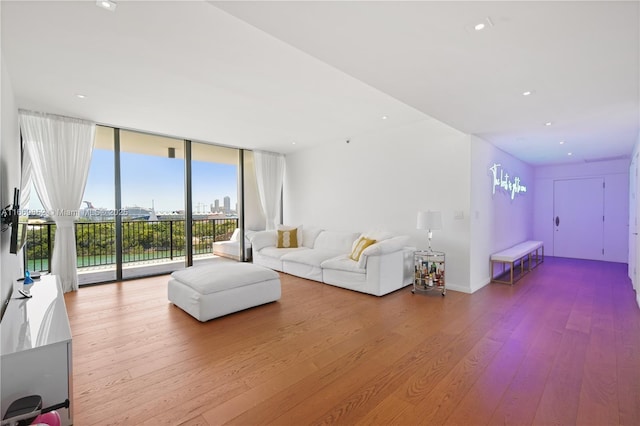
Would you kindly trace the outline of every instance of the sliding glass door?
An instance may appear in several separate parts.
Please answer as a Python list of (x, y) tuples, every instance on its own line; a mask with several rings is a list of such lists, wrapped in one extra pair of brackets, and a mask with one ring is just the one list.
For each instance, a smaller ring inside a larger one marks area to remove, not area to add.
[[(243, 257), (240, 229), (243, 225), (243, 200), (245, 184), (249, 175), (246, 205), (251, 209), (249, 229), (254, 222), (262, 223), (254, 175), (243, 171), (245, 162), (252, 164), (249, 151), (101, 126), (97, 126), (95, 145), (86, 188), (76, 224), (77, 262), (80, 285), (168, 273), (195, 264), (214, 261), (245, 260), (251, 256), (248, 243)], [(44, 215), (32, 218), (27, 244), (26, 267), (31, 270), (50, 271), (55, 224)]]
[(169, 272), (184, 267), (185, 245), (185, 216), (184, 141), (170, 138), (129, 131), (120, 130), (120, 172), (122, 256), (122, 279)]
[(239, 218), (238, 186), (239, 158), (239, 149), (230, 148), (195, 142), (191, 144), (192, 230), (192, 243), (194, 263), (208, 258), (212, 255), (241, 260), (240, 254), (239, 233), (234, 231), (238, 228)]
[(89, 283), (116, 280), (116, 232), (115, 223), (116, 211), (115, 207), (114, 140), (114, 129), (102, 126), (96, 126), (95, 143), (89, 173), (78, 220), (76, 224), (76, 240), (78, 276), (80, 285)]

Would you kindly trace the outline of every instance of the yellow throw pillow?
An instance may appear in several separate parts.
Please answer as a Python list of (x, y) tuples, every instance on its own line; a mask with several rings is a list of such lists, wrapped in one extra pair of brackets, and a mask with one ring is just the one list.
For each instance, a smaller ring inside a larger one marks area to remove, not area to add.
[(377, 242), (375, 241), (377, 240), (370, 239), (363, 237), (361, 237), (358, 241), (353, 250), (349, 258), (355, 261), (359, 261), (361, 255), (364, 250), (371, 245)]
[(277, 248), (298, 248), (297, 233), (298, 228), (294, 228), (289, 230), (277, 230)]

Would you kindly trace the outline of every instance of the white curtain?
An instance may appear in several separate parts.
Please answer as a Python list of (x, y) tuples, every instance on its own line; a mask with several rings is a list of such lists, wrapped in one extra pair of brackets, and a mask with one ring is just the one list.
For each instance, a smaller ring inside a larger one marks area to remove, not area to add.
[(279, 211), (285, 166), (285, 155), (261, 151), (254, 151), (254, 161), (255, 165), (258, 189), (262, 206), (266, 219), (265, 230), (273, 230), (280, 221), (278, 215)]
[(21, 210), (28, 210), (31, 197), (32, 169), (32, 163), (28, 151), (23, 144), (22, 149), (22, 164), (21, 177), (20, 200), (20, 206)]
[(55, 242), (52, 257), (52, 273), (57, 276), (64, 292), (75, 291), (78, 287), (75, 233), (74, 222), (78, 216), (87, 179), (94, 144), (95, 124), (77, 119), (21, 110), (19, 115), (23, 141), (31, 159), (33, 181), (40, 200), (56, 224)]

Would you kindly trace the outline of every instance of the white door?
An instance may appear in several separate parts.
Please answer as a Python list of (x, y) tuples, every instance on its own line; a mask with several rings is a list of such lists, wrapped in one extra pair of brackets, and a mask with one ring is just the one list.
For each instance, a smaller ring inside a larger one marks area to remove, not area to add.
[(585, 178), (581, 179), (558, 180), (554, 182), (554, 256), (584, 259), (602, 260), (604, 253), (604, 178)]

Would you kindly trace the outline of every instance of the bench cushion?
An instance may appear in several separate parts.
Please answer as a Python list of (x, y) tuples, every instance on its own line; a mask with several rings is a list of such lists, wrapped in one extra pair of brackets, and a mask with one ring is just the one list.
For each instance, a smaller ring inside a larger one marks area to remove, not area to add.
[(521, 258), (538, 249), (542, 247), (543, 243), (540, 241), (527, 241), (493, 254), (491, 256), (491, 261), (510, 262), (514, 262)]
[[(535, 268), (540, 262), (544, 261), (544, 249), (543, 242), (539, 241), (525, 241), (507, 249), (490, 255), (491, 265), (491, 281), (513, 285), (515, 280), (514, 271), (514, 267), (516, 263), (520, 263), (520, 277), (532, 270), (532, 262)], [(500, 279), (500, 274), (497, 278), (494, 273), (494, 265), (497, 263), (502, 263), (504, 275), (506, 265), (510, 263), (509, 274), (509, 280)], [(529, 259), (528, 270), (525, 270), (525, 263)], [(542, 249), (541, 258), (540, 260), (538, 251)], [(535, 258), (532, 256), (535, 252)]]
[(214, 293), (245, 286), (273, 279), (279, 279), (278, 273), (270, 269), (249, 263), (230, 262), (228, 263), (217, 263), (209, 265), (194, 266), (183, 270), (173, 272), (171, 275), (174, 279), (204, 295)]

